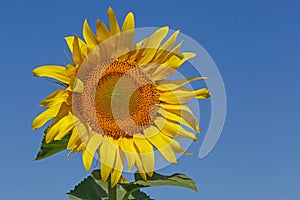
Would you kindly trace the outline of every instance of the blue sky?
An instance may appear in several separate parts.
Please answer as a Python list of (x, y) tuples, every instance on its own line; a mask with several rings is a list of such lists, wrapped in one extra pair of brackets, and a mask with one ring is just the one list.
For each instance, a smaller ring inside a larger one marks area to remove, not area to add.
[[(80, 34), (83, 21), (86, 17), (93, 26), (97, 18), (107, 21), (106, 11), (109, 6), (113, 7), (120, 21), (129, 10), (135, 13), (137, 27), (158, 26), (168, 25), (173, 29), (178, 29), (198, 41), (210, 54), (216, 63), (223, 77), (227, 93), (228, 107), (226, 123), (220, 140), (209, 156), (201, 160), (197, 157), (201, 142), (193, 144), (189, 149), (195, 155), (181, 157), (178, 165), (167, 167), (159, 172), (167, 174), (178, 172), (184, 173), (195, 179), (199, 189), (198, 193), (186, 189), (170, 187), (151, 188), (146, 190), (154, 199), (222, 199), (241, 200), (264, 199), (280, 200), (284, 199), (295, 200), (300, 198), (300, 105), (299, 79), (300, 71), (300, 25), (299, 0), (263, 0), (243, 1), (233, 0), (223, 1), (191, 0), (181, 1), (161, 0), (143, 1), (121, 0), (92, 0), (88, 1), (68, 0), (61, 1), (57, 0), (47, 1), (27, 0), (29, 1), (3, 1), (0, 9), (1, 39), (0, 57), (1, 121), (1, 140), (0, 151), (1, 155), (0, 176), (1, 199), (68, 199), (64, 194), (88, 174), (82, 166), (80, 156), (66, 160), (66, 152), (42, 161), (33, 161), (43, 135), (41, 131), (31, 131), (31, 120), (42, 110), (37, 104), (50, 92), (55, 90), (56, 86), (46, 81), (34, 78), (31, 73), (32, 69), (43, 64), (65, 64), (67, 60), (64, 51), (67, 47), (63, 39), (65, 35)], [(204, 130), (208, 119), (203, 118)], [(203, 102), (204, 112), (209, 104)]]

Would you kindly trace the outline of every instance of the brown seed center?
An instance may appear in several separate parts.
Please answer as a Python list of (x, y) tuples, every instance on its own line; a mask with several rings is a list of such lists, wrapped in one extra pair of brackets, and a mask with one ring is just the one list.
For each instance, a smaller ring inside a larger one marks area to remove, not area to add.
[(152, 124), (155, 119), (158, 108), (159, 100), (159, 94), (155, 84), (147, 73), (133, 63), (121, 60), (114, 60), (114, 61), (97, 66), (87, 74), (85, 79), (83, 82), (84, 88), (81, 95), (81, 106), (80, 113), (94, 131), (117, 139), (121, 137), (131, 138), (134, 134), (143, 132), (142, 130)]

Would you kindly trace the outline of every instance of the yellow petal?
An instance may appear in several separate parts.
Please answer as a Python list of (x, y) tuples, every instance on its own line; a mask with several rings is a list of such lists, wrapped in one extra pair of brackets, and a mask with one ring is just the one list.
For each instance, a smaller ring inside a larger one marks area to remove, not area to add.
[(83, 36), (90, 51), (91, 50), (93, 49), (98, 45), (97, 40), (97, 39), (90, 27), (87, 21), (87, 20), (84, 21), (83, 30)]
[(120, 30), (118, 22), (115, 14), (112, 8), (110, 7), (108, 10), (108, 15), (110, 27), (110, 31), (111, 35), (119, 34), (120, 32)]
[(61, 140), (64, 136), (70, 133), (70, 132), (74, 127), (74, 121), (73, 116), (72, 114), (68, 114), (68, 115), (63, 117), (57, 122), (52, 124), (47, 131), (46, 136), (46, 143), (48, 143), (52, 141), (53, 139), (57, 140)]
[[(166, 160), (175, 164), (177, 163), (176, 157), (173, 151), (172, 146), (170, 146), (171, 139), (160, 132), (156, 127), (152, 126), (151, 127), (144, 130), (144, 134), (147, 139), (153, 144)], [(158, 134), (153, 134), (153, 133), (157, 133)]]
[(136, 146), (139, 152), (139, 155), (141, 159), (141, 161), (144, 167), (143, 167), (148, 175), (151, 176), (153, 171), (154, 171), (154, 153), (152, 145), (149, 142), (142, 134), (135, 134), (133, 138), (134, 143)]
[(180, 42), (180, 43), (173, 48), (167, 57), (169, 57), (173, 55), (180, 55), (180, 50), (183, 43), (183, 41)]
[(71, 94), (70, 93), (69, 91), (63, 90), (57, 90), (55, 91), (44, 99), (40, 104), (40, 106), (46, 107), (50, 107), (56, 104), (62, 103), (63, 102), (67, 102), (67, 100)]
[[(160, 152), (169, 162), (177, 163), (177, 161), (174, 152), (182, 154), (189, 154), (183, 150), (180, 145), (176, 140), (174, 140), (161, 132), (158, 134), (153, 135), (152, 133), (146, 131), (145, 134), (145, 135), (151, 142)], [(149, 131), (156, 132), (153, 130), (149, 129)], [(156, 126), (155, 129), (157, 129)]]
[(176, 105), (161, 103), (160, 106), (166, 110), (168, 110), (172, 112), (174, 110), (182, 112), (184, 111), (188, 113), (193, 116), (194, 116), (194, 114), (188, 106), (184, 105)]
[(166, 119), (174, 121), (180, 123), (185, 126), (200, 133), (199, 123), (197, 119), (196, 119), (192, 116), (186, 113), (187, 112), (175, 111), (176, 110), (170, 111), (159, 108), (158, 113)]
[(57, 105), (53, 106), (47, 109), (41, 113), (41, 114), (36, 117), (32, 123), (32, 128), (33, 130), (41, 127), (47, 122), (51, 119), (55, 117), (59, 111), (60, 109), (60, 105)]
[(86, 146), (86, 142), (83, 142), (79, 144), (78, 147), (75, 147), (77, 148), (72, 150), (72, 151), (77, 152), (83, 152), (84, 151)]
[(46, 66), (41, 66), (37, 68), (34, 69), (32, 73), (33, 73), (34, 76), (41, 77), (47, 77), (55, 79), (64, 83), (69, 84), (70, 82), (70, 78), (67, 73), (66, 75), (65, 68), (66, 67), (54, 65), (48, 65)]
[(122, 174), (122, 171), (116, 170), (117, 169), (113, 169), (111, 175), (111, 187), (115, 187), (119, 182)]
[(196, 96), (193, 90), (183, 87), (181, 88), (176, 90), (165, 92), (160, 93), (160, 100), (167, 103), (172, 104), (182, 104), (187, 102), (192, 99), (196, 97)]
[(101, 172), (101, 176), (103, 181), (107, 181), (108, 177), (110, 176), (111, 172), (113, 169), (110, 167), (109, 167), (101, 162), (101, 168), (100, 166)]
[(191, 154), (187, 152), (182, 149), (179, 143), (180, 142), (178, 142), (175, 140), (174, 140), (167, 136), (163, 136), (167, 138), (168, 141), (169, 139), (169, 142), (168, 142), (172, 150), (177, 153), (182, 154), (189, 155)]
[(168, 39), (160, 48), (161, 50), (165, 50), (169, 51), (174, 45), (176, 42), (177, 37), (180, 31), (178, 30), (174, 32)]
[(101, 20), (97, 20), (96, 29), (97, 38), (99, 42), (99, 43), (105, 40), (110, 37), (110, 34), (107, 27), (106, 26)]
[(105, 136), (104, 138), (103, 136), (103, 142), (100, 149), (101, 168), (101, 172), (102, 180), (105, 181), (106, 181), (110, 174), (114, 166), (115, 159), (117, 151), (117, 143), (116, 145), (114, 139), (110, 138)]
[(139, 173), (141, 177), (145, 180), (147, 180), (147, 176), (143, 167), (142, 160), (141, 162), (140, 158), (136, 158), (136, 163), (135, 163)]
[(123, 160), (119, 151), (118, 149), (116, 152), (116, 154), (115, 165), (113, 171), (112, 169), (111, 178), (111, 187), (114, 187), (119, 181), (121, 177), (123, 168)]
[(135, 28), (135, 24), (134, 15), (132, 12), (129, 12), (126, 17), (123, 24), (122, 28), (122, 32), (134, 29)]
[(60, 105), (60, 109), (56, 116), (55, 117), (51, 124), (51, 126), (58, 122), (59, 120), (68, 115), (69, 115), (72, 107), (66, 103), (64, 102), (60, 104), (58, 105)]
[(189, 83), (193, 81), (200, 80), (208, 79), (205, 77), (196, 77), (194, 78), (190, 78), (174, 80), (164, 80), (160, 82), (157, 86), (158, 89), (162, 91), (167, 91), (174, 90)]
[(75, 126), (73, 130), (73, 131), (67, 145), (67, 149), (72, 149), (76, 147), (77, 145), (77, 143), (80, 139), (80, 137), (76, 128)]
[(124, 153), (127, 159), (128, 167), (128, 171), (130, 171), (133, 166), (134, 166), (136, 154), (137, 154), (135, 147), (134, 149), (134, 144), (132, 139), (128, 139), (122, 138), (124, 139), (119, 140), (119, 145), (122, 150)]
[(57, 135), (54, 139), (55, 140), (60, 140), (64, 138), (67, 134), (70, 134), (74, 128), (74, 120), (72, 115), (70, 115), (68, 116), (63, 119), (64, 121), (65, 122), (61, 122), (61, 123), (63, 127), (60, 127)]
[(154, 122), (155, 124), (161, 132), (169, 136), (175, 137), (178, 138), (190, 138), (194, 140), (194, 141), (198, 141), (197, 137), (192, 133), (186, 130), (182, 127), (178, 123), (167, 120), (161, 117), (157, 117), (155, 121)]
[(130, 12), (126, 17), (123, 24), (122, 28), (121, 41), (125, 47), (129, 48), (133, 45), (134, 39), (134, 29), (135, 27), (134, 16), (132, 12)]
[[(68, 46), (70, 51), (72, 52), (70, 53), (73, 53), (73, 49), (74, 49), (73, 45), (75, 36), (68, 36), (64, 38)], [(85, 58), (87, 55), (87, 49), (86, 45), (81, 39), (77, 37), (79, 47), (81, 50), (81, 52), (84, 56)]]
[(184, 58), (180, 57), (177, 55), (173, 55), (172, 57), (163, 63), (161, 64), (156, 65), (156, 66), (154, 69), (153, 76), (153, 80), (158, 81), (162, 80), (174, 73), (175, 73), (180, 66), (186, 61)]
[(187, 102), (194, 98), (203, 99), (210, 97), (210, 96), (209, 92), (207, 88), (203, 88), (198, 90), (193, 90), (185, 87), (181, 87), (177, 89), (172, 91), (165, 92), (161, 92), (160, 95), (160, 100), (167, 103), (172, 104), (182, 104)]
[(203, 89), (196, 90), (195, 93), (197, 99), (205, 99), (210, 97), (210, 94), (207, 88), (201, 88)]
[(179, 33), (179, 30), (178, 30), (174, 32), (162, 46), (161, 46), (156, 54), (156, 60), (155, 58), (154, 63), (160, 63), (158, 62), (164, 58), (164, 57), (168, 55), (170, 50), (174, 45), (176, 42), (177, 37)]
[(169, 30), (169, 28), (170, 27), (167, 26), (163, 27), (154, 32), (146, 41), (143, 47), (143, 51), (141, 51), (142, 55), (138, 55), (142, 57), (138, 60), (138, 65), (148, 64), (153, 58), (155, 55), (157, 50), (161, 44), (162, 40), (164, 39), (167, 34)]
[(67, 65), (66, 66), (65, 71), (68, 76), (71, 77), (71, 76), (75, 77), (77, 72), (76, 69), (76, 67), (70, 64), (69, 64)]
[(90, 136), (92, 132), (87, 125), (87, 124), (84, 123), (80, 121), (80, 119), (75, 116), (73, 116), (74, 120), (75, 128), (76, 129), (79, 136), (82, 141), (87, 142), (88, 142), (89, 136)]
[[(58, 127), (59, 128), (60, 128), (58, 124), (55, 129), (52, 129), (52, 131), (49, 130), (64, 118), (72, 113), (70, 113), (71, 107), (65, 103), (61, 103), (63, 104), (60, 104), (60, 108), (57, 114), (51, 124), (47, 130), (46, 138), (46, 143), (48, 143), (54, 139), (54, 138), (58, 133), (56, 132)], [(50, 134), (48, 134), (49, 132), (50, 131)]]
[(144, 49), (142, 49), (142, 47), (148, 39), (149, 38), (145, 38), (139, 42), (136, 43), (134, 48), (135, 49), (127, 53), (128, 57), (127, 56), (128, 61), (135, 62), (136, 62), (137, 58), (141, 57), (141, 56), (143, 53)]
[[(171, 50), (169, 51), (164, 51), (162, 55), (158, 56), (158, 55), (156, 55), (155, 60), (152, 62), (158, 64), (162, 64), (166, 62), (172, 58), (172, 56), (175, 56), (181, 59), (185, 58), (184, 57), (180, 52), (181, 47), (183, 43), (183, 41), (182, 41)], [(159, 67), (155, 67), (156, 69)], [(158, 54), (160, 52), (156, 53)]]
[(169, 30), (169, 27), (168, 26), (164, 26), (153, 33), (146, 42), (145, 45), (146, 48), (153, 48), (157, 50), (161, 44), (162, 41), (166, 36)]
[(182, 53), (182, 55), (183, 56), (174, 54), (163, 63), (156, 68), (154, 74), (153, 72), (153, 77), (155, 81), (164, 79), (172, 74), (185, 62), (189, 59), (195, 57), (195, 54), (190, 52), (186, 52)]
[(81, 48), (79, 44), (79, 40), (77, 35), (74, 36), (73, 45), (73, 59), (76, 64), (80, 65), (82, 62), (84, 58), (83, 57), (81, 52)]
[(83, 164), (87, 172), (88, 171), (89, 171), (91, 167), (94, 156), (94, 155), (96, 151), (102, 143), (103, 139), (102, 135), (96, 133), (92, 135), (88, 143), (87, 144), (85, 151), (83, 151), (82, 158)]

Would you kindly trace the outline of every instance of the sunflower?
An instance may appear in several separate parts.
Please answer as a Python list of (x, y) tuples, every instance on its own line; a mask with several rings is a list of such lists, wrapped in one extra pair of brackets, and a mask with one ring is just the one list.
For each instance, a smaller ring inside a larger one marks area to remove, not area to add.
[(46, 77), (54, 80), (64, 88), (55, 91), (43, 100), (39, 105), (47, 108), (35, 118), (32, 124), (33, 129), (40, 128), (50, 120), (53, 120), (46, 132), (45, 140), (47, 144), (54, 140), (62, 140), (66, 135), (71, 134), (67, 147), (71, 152), (82, 152), (82, 161), (86, 170), (90, 170), (95, 155), (100, 161), (101, 176), (104, 181), (109, 179), (114, 187), (119, 181), (126, 163), (129, 171), (135, 166), (145, 180), (153, 174), (155, 159), (154, 153), (157, 149), (165, 159), (172, 163), (177, 163), (175, 153), (187, 154), (174, 138), (189, 138), (197, 141), (196, 137), (190, 130), (200, 132), (199, 124), (193, 113), (186, 103), (194, 98), (205, 99), (210, 96), (206, 87), (195, 90), (185, 87), (189, 82), (204, 79), (200, 77), (172, 80), (165, 80), (171, 75), (186, 61), (196, 55), (191, 52), (180, 52), (182, 42), (176, 45), (176, 41), (179, 31), (174, 32), (171, 36), (167, 37), (169, 30), (167, 26), (158, 29), (150, 36), (134, 44), (134, 34), (135, 26), (133, 13), (128, 13), (121, 28), (120, 27), (113, 10), (109, 7), (108, 12), (110, 31), (102, 21), (97, 20), (96, 29), (96, 35), (91, 29), (86, 19), (83, 25), (83, 41), (77, 35), (66, 37), (65, 39), (72, 55), (72, 61), (65, 66), (49, 65), (39, 67), (33, 70), (33, 74), (38, 77)]

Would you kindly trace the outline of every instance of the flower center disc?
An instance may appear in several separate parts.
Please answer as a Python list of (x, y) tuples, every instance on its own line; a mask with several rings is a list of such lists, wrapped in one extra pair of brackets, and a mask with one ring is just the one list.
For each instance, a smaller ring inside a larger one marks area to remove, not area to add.
[(84, 89), (81, 96), (82, 107), (81, 112), (86, 121), (87, 121), (94, 131), (114, 138), (115, 139), (122, 137), (130, 138), (137, 133), (141, 133), (143, 129), (149, 126), (154, 121), (158, 109), (157, 105), (159, 104), (159, 94), (155, 84), (145, 72), (134, 64), (126, 61), (115, 60), (115, 61), (98, 66), (88, 74), (84, 82)]

